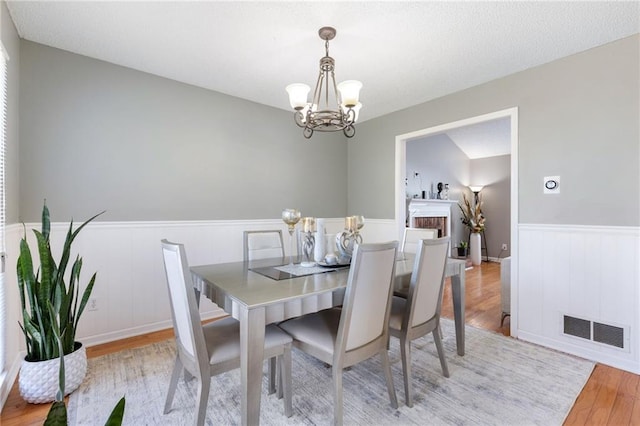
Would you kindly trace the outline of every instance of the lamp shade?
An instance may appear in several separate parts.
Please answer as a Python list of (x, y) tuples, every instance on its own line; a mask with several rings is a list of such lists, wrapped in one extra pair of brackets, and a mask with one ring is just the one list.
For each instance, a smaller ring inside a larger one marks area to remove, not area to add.
[(480, 192), (483, 188), (484, 187), (480, 185), (476, 185), (474, 186), (469, 186), (469, 188), (472, 192), (476, 193)]
[(342, 106), (353, 107), (357, 105), (359, 100), (359, 92), (362, 87), (362, 83), (358, 81), (354, 80), (349, 80), (341, 82), (337, 85), (337, 89), (340, 93), (341, 103)]
[(296, 110), (300, 110), (304, 108), (307, 104), (307, 96), (311, 88), (308, 85), (300, 83), (295, 83), (287, 86), (286, 89), (289, 95), (289, 99), (291, 107)]

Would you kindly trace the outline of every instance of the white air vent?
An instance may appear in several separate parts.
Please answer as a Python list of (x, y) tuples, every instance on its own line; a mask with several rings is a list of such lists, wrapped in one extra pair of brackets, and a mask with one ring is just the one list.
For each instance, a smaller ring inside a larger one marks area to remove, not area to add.
[(563, 315), (563, 333), (567, 335), (573, 336), (614, 347), (622, 349), (625, 349), (625, 344), (626, 327), (622, 327), (606, 324), (566, 315)]

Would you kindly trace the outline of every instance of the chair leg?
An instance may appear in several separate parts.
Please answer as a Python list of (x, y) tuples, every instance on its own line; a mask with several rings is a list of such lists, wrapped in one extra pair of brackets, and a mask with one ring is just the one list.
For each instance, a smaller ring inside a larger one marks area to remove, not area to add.
[(387, 386), (391, 404), (392, 408), (397, 409), (398, 407), (397, 399), (391, 371), (391, 365), (388, 354), (386, 350), (382, 349), (380, 352), (382, 367), (384, 371)]
[(343, 423), (343, 372), (342, 367), (338, 367), (334, 365), (332, 368), (333, 383), (334, 415), (334, 426), (341, 426)]
[(168, 414), (171, 409), (171, 407), (180, 374), (183, 370), (183, 366), (178, 355), (176, 357), (172, 374), (166, 399), (165, 404), (164, 410), (164, 414)]
[[(273, 394), (276, 390), (276, 369), (277, 371), (276, 362), (276, 357), (273, 357), (268, 360), (268, 395)], [(278, 396), (280, 398), (280, 390)]]
[(278, 399), (282, 399), (284, 394), (283, 391), (283, 385), (284, 387), (283, 379), (282, 362), (285, 362), (282, 360), (282, 356), (277, 357), (276, 384), (276, 396)]
[(400, 338), (400, 344), (404, 384), (406, 405), (409, 407), (413, 407), (413, 399), (412, 376), (411, 346), (411, 341), (407, 339), (406, 335)]
[(200, 377), (198, 381), (197, 397), (196, 406), (196, 414), (195, 425), (200, 426), (204, 425), (209, 394), (211, 377), (207, 371), (205, 375)]
[(284, 394), (284, 409), (286, 417), (291, 417), (293, 412), (292, 407), (292, 392), (291, 351), (291, 343), (285, 346), (284, 353), (278, 357), (279, 363), (279, 373), (278, 375), (279, 385), (278, 394)]
[(502, 312), (501, 319), (500, 327), (501, 326), (502, 328), (505, 319), (506, 319), (507, 316), (511, 316), (510, 315), (509, 313)]
[(439, 326), (433, 330), (434, 341), (438, 352), (444, 377), (450, 377), (442, 342), (442, 337)]

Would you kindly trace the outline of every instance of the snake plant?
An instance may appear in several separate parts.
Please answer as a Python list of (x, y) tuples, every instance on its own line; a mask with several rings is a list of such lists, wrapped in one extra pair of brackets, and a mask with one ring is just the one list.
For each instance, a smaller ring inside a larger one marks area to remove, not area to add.
[[(39, 269), (34, 272), (32, 255), (26, 239), (26, 232), (20, 243), (20, 252), (17, 263), (17, 276), (23, 316), (23, 321), (20, 325), (25, 337), (27, 352), (25, 359), (29, 361), (41, 361), (58, 358), (62, 350), (64, 356), (75, 350), (75, 338), (78, 322), (90, 297), (96, 278), (95, 272), (80, 297), (80, 277), (82, 265), (82, 258), (77, 256), (68, 274), (68, 286), (65, 277), (71, 253), (72, 243), (78, 234), (86, 225), (104, 212), (99, 213), (86, 221), (74, 231), (72, 220), (69, 226), (60, 260), (56, 263), (51, 252), (50, 241), (50, 215), (45, 201), (42, 213), (42, 231), (33, 230), (36, 238), (40, 265)], [(59, 325), (60, 346), (54, 330), (55, 326), (51, 319), (56, 318)]]

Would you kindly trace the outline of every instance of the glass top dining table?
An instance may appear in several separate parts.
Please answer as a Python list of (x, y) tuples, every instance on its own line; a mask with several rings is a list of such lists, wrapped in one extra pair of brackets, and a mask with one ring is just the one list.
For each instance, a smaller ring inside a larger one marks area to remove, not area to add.
[[(318, 273), (273, 279), (268, 270), (280, 271), (285, 268), (288, 259), (277, 258), (249, 261), (193, 266), (191, 270), (196, 294), (203, 294), (240, 322), (241, 376), (241, 416), (243, 425), (259, 425), (265, 325), (340, 305), (343, 299), (349, 272), (349, 267), (319, 269)], [(464, 321), (465, 260), (448, 258), (444, 274), (451, 279), (457, 350), (458, 355), (464, 356)], [(415, 260), (414, 254), (399, 253), (395, 270), (395, 290), (401, 290), (408, 287)]]

